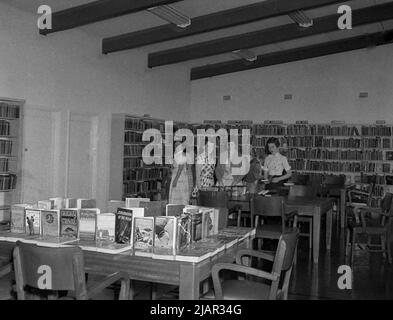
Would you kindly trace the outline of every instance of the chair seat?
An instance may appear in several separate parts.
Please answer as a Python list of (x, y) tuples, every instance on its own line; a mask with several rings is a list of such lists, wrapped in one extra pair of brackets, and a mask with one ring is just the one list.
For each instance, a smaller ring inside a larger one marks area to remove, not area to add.
[[(227, 280), (222, 284), (223, 296), (223, 300), (268, 300), (270, 291), (270, 286), (266, 284), (252, 281), (244, 280)], [(215, 299), (214, 291), (211, 290), (205, 294), (201, 299)]]
[[(264, 238), (279, 239), (282, 234), (282, 226), (280, 225), (269, 225), (265, 224), (265, 225), (258, 226), (256, 229), (256, 233), (255, 237), (258, 238)], [(285, 229), (286, 233), (295, 232), (296, 232), (296, 228), (287, 228)]]

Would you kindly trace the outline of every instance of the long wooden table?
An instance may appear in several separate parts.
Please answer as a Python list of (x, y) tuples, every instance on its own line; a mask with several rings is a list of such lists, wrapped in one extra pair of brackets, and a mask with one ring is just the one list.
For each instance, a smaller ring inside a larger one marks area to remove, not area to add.
[[(326, 213), (326, 247), (329, 251), (331, 247), (332, 221), (332, 214), (334, 199), (332, 198), (318, 198), (311, 200), (300, 197), (289, 199), (285, 200), (288, 210), (297, 210), (300, 215), (313, 217), (313, 259), (314, 263), (318, 263), (320, 247), (321, 219)], [(242, 207), (242, 210), (249, 210), (251, 197), (250, 195), (242, 195), (244, 196), (232, 197), (229, 202), (229, 206), (237, 205)]]
[[(173, 285), (179, 286), (179, 299), (184, 300), (198, 300), (200, 296), (200, 283), (211, 275), (212, 266), (216, 263), (221, 262), (234, 262), (236, 250), (242, 248), (250, 248), (253, 236), (250, 236), (233, 246), (209, 258), (197, 263), (156, 259), (131, 255), (131, 252), (126, 252), (119, 254), (112, 254), (84, 251), (85, 271), (97, 274), (106, 274), (121, 271), (127, 272), (132, 280), (136, 280)], [(0, 256), (7, 258), (10, 262), (13, 248), (15, 244), (10, 242), (0, 241)], [(3, 276), (6, 272), (11, 272), (11, 264), (2, 269)]]

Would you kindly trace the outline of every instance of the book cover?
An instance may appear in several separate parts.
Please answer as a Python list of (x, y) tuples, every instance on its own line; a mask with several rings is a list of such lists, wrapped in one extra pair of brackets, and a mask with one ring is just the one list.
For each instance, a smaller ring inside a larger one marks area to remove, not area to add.
[(26, 220), (25, 209), (25, 205), (12, 205), (11, 208), (11, 232), (14, 233), (26, 233)]
[(191, 242), (191, 217), (188, 215), (184, 214), (180, 217), (177, 217), (177, 229), (176, 246), (176, 250), (177, 252), (189, 246)]
[(140, 202), (140, 207), (145, 209), (144, 212), (145, 212), (144, 215), (146, 217), (154, 217), (161, 216), (165, 215), (166, 206), (166, 202), (164, 201), (152, 201), (148, 202)]
[(150, 198), (126, 198), (125, 201), (125, 207), (127, 208), (140, 207), (140, 203), (143, 202), (150, 202)]
[(78, 217), (78, 209), (61, 209), (60, 212), (60, 236), (65, 237), (78, 238), (78, 228), (79, 224)]
[(203, 227), (202, 223), (202, 219), (203, 215), (202, 212), (196, 212), (192, 214), (191, 215), (191, 242), (195, 242), (201, 240), (202, 238), (202, 227)]
[(51, 210), (52, 208), (52, 202), (49, 200), (41, 200), (37, 202), (37, 208), (41, 210)]
[(108, 212), (113, 213), (117, 213), (117, 209), (120, 208), (125, 207), (125, 201), (114, 200), (110, 200), (109, 202), (108, 200)]
[(116, 218), (114, 213), (102, 213), (98, 215), (97, 216), (97, 228), (96, 237), (97, 241), (103, 240), (107, 241), (111, 241), (114, 242), (115, 240), (115, 220)]
[(174, 204), (167, 204), (166, 207), (166, 216), (181, 216), (181, 214), (183, 213), (183, 209), (186, 207), (184, 205)]
[(154, 247), (159, 248), (163, 248), (171, 250), (174, 254), (176, 247), (176, 217), (161, 216), (155, 218), (154, 232), (155, 234)]
[(214, 235), (218, 233), (218, 211), (217, 211), (213, 208), (201, 208), (202, 216), (202, 237), (203, 239), (210, 236)]
[(122, 208), (118, 208), (115, 218), (115, 242), (118, 243), (124, 244), (128, 244), (132, 243), (132, 239), (131, 238), (132, 234), (133, 214), (133, 210), (131, 209)]
[(132, 250), (132, 245), (128, 244), (121, 244), (110, 241), (97, 241), (96, 244), (97, 249), (95, 250), (98, 252), (113, 254), (118, 254), (123, 252)]
[(33, 235), (40, 235), (41, 231), (41, 211), (39, 210), (31, 209), (27, 209), (25, 210), (26, 214), (26, 230), (28, 234)]
[(154, 217), (134, 217), (133, 225), (133, 245), (134, 249), (146, 249), (154, 246)]
[(65, 198), (64, 201), (64, 208), (76, 208), (77, 206), (77, 199), (75, 198)]
[(46, 236), (59, 237), (60, 235), (60, 214), (59, 210), (41, 210), (41, 218), (42, 232), (42, 236)]
[(59, 210), (60, 209), (64, 208), (64, 199), (61, 197), (56, 197), (48, 199), (51, 201), (51, 209)]
[(75, 206), (79, 209), (88, 208), (96, 208), (96, 199), (88, 199), (78, 198), (77, 201), (77, 206)]
[(96, 232), (96, 228), (98, 209), (80, 209), (79, 212), (79, 238), (82, 240), (90, 240), (94, 241), (95, 240)]

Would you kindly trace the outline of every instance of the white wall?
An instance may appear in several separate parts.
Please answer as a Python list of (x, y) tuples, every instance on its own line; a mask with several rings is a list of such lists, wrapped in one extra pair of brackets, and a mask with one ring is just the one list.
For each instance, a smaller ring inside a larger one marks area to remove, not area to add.
[[(381, 118), (393, 124), (393, 44), (374, 48), (361, 50), (257, 69), (193, 81), (191, 95), (191, 112), (190, 117), (192, 121), (199, 121), (207, 118), (223, 120), (231, 119), (252, 120), (257, 123), (266, 120), (282, 120), (286, 121), (307, 120), (315, 122), (321, 122), (335, 120), (344, 120), (348, 123), (372, 123)], [(359, 92), (369, 92), (369, 98), (359, 99)], [(293, 100), (284, 100), (284, 94), (293, 94)], [(223, 101), (223, 95), (231, 95), (233, 100)]]
[[(150, 114), (154, 117), (178, 120), (188, 120), (190, 90), (189, 71), (178, 66), (151, 70), (146, 67), (146, 55), (136, 50), (110, 55), (101, 55), (101, 39), (86, 34), (76, 29), (58, 33), (45, 37), (39, 35), (36, 25), (37, 16), (0, 3), (0, 97), (26, 99), (24, 125), (25, 129), (24, 136), (31, 146), (42, 145), (30, 157), (26, 153), (33, 151), (25, 144), (25, 157), (34, 161), (24, 161), (23, 175), (24, 179), (22, 193), (24, 201), (32, 201), (52, 195), (64, 196), (67, 164), (64, 147), (67, 140), (67, 123), (68, 114), (85, 114), (98, 122), (98, 136), (97, 161), (94, 172), (96, 188), (95, 194), (101, 206), (106, 202), (108, 195), (110, 136), (110, 119), (112, 113)], [(37, 160), (40, 153), (45, 157), (44, 166)], [(37, 116), (42, 118), (42, 127), (38, 128)], [(54, 120), (49, 128), (50, 119)]]

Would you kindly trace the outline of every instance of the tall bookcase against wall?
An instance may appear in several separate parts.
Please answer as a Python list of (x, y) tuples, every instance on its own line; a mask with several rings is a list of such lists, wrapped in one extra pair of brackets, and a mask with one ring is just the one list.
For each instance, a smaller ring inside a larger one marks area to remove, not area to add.
[[(164, 153), (161, 165), (154, 164), (150, 165), (145, 164), (142, 158), (142, 152), (144, 147), (151, 142), (142, 141), (143, 132), (148, 129), (158, 129), (163, 139), (165, 138), (165, 131), (164, 120), (156, 119), (149, 117), (140, 117), (122, 114), (114, 114), (112, 118), (111, 153), (110, 184), (110, 199), (116, 199), (130, 197), (145, 197), (157, 200), (165, 198), (168, 191), (166, 182), (170, 172), (170, 166), (165, 164)], [(118, 181), (122, 182), (120, 187)]]
[(10, 208), (13, 203), (19, 203), (20, 199), (21, 179), (21, 150), (22, 144), (21, 140), (22, 134), (22, 127), (21, 123), (22, 113), (22, 108), (25, 103), (21, 100), (15, 100), (0, 98), (0, 224), (7, 224), (10, 220)]
[(345, 175), (347, 183), (360, 184), (366, 184), (371, 182), (372, 178), (376, 177), (376, 185), (374, 191), (375, 200), (371, 205), (378, 206), (385, 192), (393, 189), (393, 153), (392, 126), (379, 124), (372, 125), (368, 124), (289, 124), (279, 123), (254, 124), (253, 129), (253, 147), (256, 154), (263, 157), (265, 152), (264, 148), (268, 138), (272, 136), (280, 137), (281, 152), (287, 156), (292, 169), (296, 173), (330, 175), (328, 174)]

